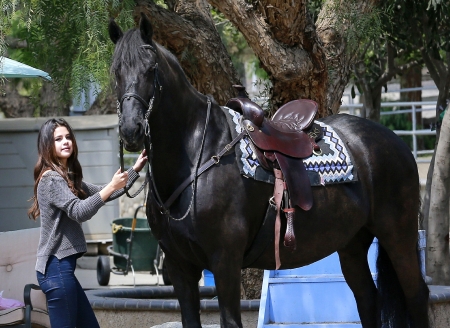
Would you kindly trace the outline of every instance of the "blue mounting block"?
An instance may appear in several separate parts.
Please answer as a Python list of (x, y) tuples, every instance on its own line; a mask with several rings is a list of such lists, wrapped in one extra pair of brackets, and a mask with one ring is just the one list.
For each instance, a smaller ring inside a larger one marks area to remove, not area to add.
[[(334, 253), (329, 256), (308, 266), (287, 270), (266, 270), (264, 274), (258, 322), (258, 328), (360, 328), (361, 325), (354, 297), (343, 276), (340, 266), (338, 254)], [(377, 240), (375, 239), (368, 252), (368, 261), (375, 282), (377, 277), (376, 272)], [(425, 231), (419, 231), (421, 254), (423, 260)]]
[(208, 270), (205, 269), (203, 272), (204, 278), (204, 286), (215, 286), (215, 283), (213, 273)]

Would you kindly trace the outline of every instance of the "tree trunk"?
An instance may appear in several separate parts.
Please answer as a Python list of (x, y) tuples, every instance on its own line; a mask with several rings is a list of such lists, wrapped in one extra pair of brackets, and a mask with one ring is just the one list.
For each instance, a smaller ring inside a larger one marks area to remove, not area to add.
[(382, 86), (380, 83), (371, 84), (366, 77), (365, 73), (366, 67), (361, 60), (354, 68), (355, 75), (362, 89), (362, 94), (361, 99), (363, 103), (363, 107), (361, 111), (361, 115), (363, 118), (367, 118), (378, 123), (380, 119), (381, 100)]
[[(422, 74), (420, 66), (412, 67), (400, 76), (400, 88), (402, 89), (422, 87)], [(400, 93), (400, 102), (422, 102), (422, 90), (415, 91), (405, 92)], [(416, 117), (416, 128), (419, 129), (423, 128), (422, 117), (421, 106), (415, 106), (416, 112), (415, 119)], [(425, 148), (424, 143), (424, 138), (419, 136), (417, 139), (417, 149), (422, 150)], [(412, 124), (412, 113), (408, 115), (408, 119)], [(407, 109), (412, 109), (408, 107)]]
[(209, 6), (206, 0), (190, 1), (186, 0), (178, 1), (173, 5), (173, 11), (160, 7), (150, 0), (139, 0), (134, 13), (135, 20), (139, 21), (139, 12), (143, 12), (151, 19), (154, 33), (154, 39), (174, 54), (178, 59), (192, 85), (200, 92), (204, 94), (211, 94), (220, 105), (224, 105), (228, 99), (235, 96), (235, 91), (232, 85), (240, 83), (237, 73), (216, 29), (209, 10)]
[(439, 141), (436, 152), (430, 199), (427, 239), (427, 249), (428, 251), (427, 264), (428, 275), (433, 278), (433, 284), (444, 285), (450, 285), (450, 263), (449, 240), (449, 219), (450, 214), (449, 210), (450, 190), (450, 114), (447, 112), (444, 117), (443, 123), (441, 127)]
[[(445, 126), (446, 141), (441, 146), (441, 128), (445, 127), (436, 127), (436, 142), (435, 153), (433, 157), (434, 165), (430, 166), (427, 178), (427, 187), (422, 210), (424, 214), (424, 226), (428, 227), (427, 234), (427, 275), (433, 278), (433, 285), (445, 281), (450, 284), (448, 275), (450, 272), (448, 233), (449, 235), (449, 217), (448, 210), (446, 216), (438, 216), (439, 212), (442, 210), (441, 206), (448, 206), (448, 190), (442, 189), (442, 187), (447, 188), (441, 181), (437, 181), (442, 174), (444, 177), (450, 168), (450, 163), (447, 161), (450, 156), (450, 148), (448, 148), (448, 140), (449, 116), (447, 112), (444, 118), (446, 121)], [(443, 60), (432, 59), (427, 52), (423, 48), (422, 53), (423, 58), (432, 78), (439, 90), (439, 94), (436, 107), (436, 122), (438, 122), (441, 112), (446, 106), (447, 101), (450, 97), (450, 67), (446, 66)], [(442, 192), (447, 192), (446, 205), (437, 203), (437, 199), (443, 199)], [(447, 158), (446, 167), (444, 166), (445, 160), (445, 156)], [(449, 58), (448, 51), (445, 58)]]
[(317, 27), (317, 33), (324, 51), (326, 58), (326, 68), (328, 72), (326, 92), (326, 112), (324, 116), (338, 113), (341, 103), (341, 98), (345, 88), (347, 85), (351, 74), (351, 70), (353, 65), (357, 59), (359, 44), (353, 49), (349, 49), (347, 44), (344, 39), (344, 35), (348, 29), (356, 28), (349, 23), (342, 24), (340, 16), (336, 9), (336, 2), (341, 5), (337, 8), (342, 11), (347, 11), (347, 5), (359, 6), (353, 10), (356, 10), (362, 15), (369, 13), (378, 2), (377, 0), (363, 1), (340, 1), (328, 0), (324, 2), (316, 23)]
[(2, 94), (0, 98), (0, 109), (4, 114), (6, 118), (32, 117), (35, 109), (30, 97), (23, 96), (19, 94), (20, 84), (12, 82), (7, 81), (5, 84), (0, 86), (2, 90)]
[[(420, 66), (414, 66), (401, 75), (400, 80), (400, 88), (403, 89), (411, 88), (422, 87), (422, 74)], [(400, 93), (400, 102), (422, 102), (422, 90), (415, 91), (405, 92)], [(422, 124), (422, 116), (419, 110), (416, 114), (416, 121), (418, 124)], [(411, 113), (409, 116), (409, 120), (412, 121)], [(420, 109), (421, 107), (419, 106), (415, 109)]]
[[(367, 118), (375, 122), (379, 122), (380, 120), (381, 101), (381, 97), (382, 87), (376, 87), (371, 90), (372, 97), (371, 98), (371, 103), (367, 105), (370, 106), (368, 112), (366, 109)], [(366, 106), (366, 102), (365, 104), (364, 102), (364, 106)]]
[(302, 1), (291, 2), (272, 0), (259, 1), (251, 4), (236, 0), (208, 0), (214, 6), (230, 20), (242, 34), (267, 73), (272, 84), (270, 99), (271, 110), (272, 114), (282, 105), (291, 100), (301, 98), (307, 98), (315, 100), (319, 105), (319, 113), (324, 112), (325, 104), (327, 73), (324, 54), (315, 31), (313, 23), (307, 14), (306, 2)]
[(68, 116), (70, 112), (70, 101), (65, 102), (61, 100), (60, 94), (52, 83), (44, 83), (40, 91), (39, 104), (39, 116), (43, 117), (60, 116)]
[(252, 268), (242, 269), (241, 273), (242, 289), (241, 298), (250, 300), (255, 299), (260, 299), (261, 295), (262, 286), (264, 271), (265, 270)]
[(48, 82), (43, 82), (41, 89), (36, 97), (30, 96), (22, 96), (19, 91), (23, 88), (21, 80), (19, 80), (12, 82), (6, 82), (4, 86), (3, 94), (0, 98), (0, 109), (4, 114), (6, 118), (32, 117), (37, 116), (45, 117), (50, 116), (67, 116), (69, 113), (69, 105), (61, 102), (59, 95), (55, 89), (53, 84)]
[[(350, 71), (354, 58), (347, 48), (342, 34), (333, 27), (337, 24), (338, 18), (329, 6), (324, 6), (324, 11), (319, 18), (317, 31), (306, 7), (306, 1), (289, 2), (276, 0), (265, 0), (251, 3), (238, 0), (208, 0), (214, 6), (233, 23), (242, 34), (269, 76), (272, 86), (270, 96), (271, 110), (273, 114), (280, 106), (289, 101), (300, 98), (314, 99), (319, 105), (319, 116), (323, 117), (338, 112), (343, 91), (348, 82)], [(194, 86), (204, 94), (212, 94), (219, 104), (223, 104), (236, 93), (231, 86), (239, 82), (226, 50), (223, 46), (209, 13), (209, 8), (204, 0), (192, 0), (172, 1), (168, 10), (156, 5), (151, 1), (139, 0), (135, 13), (137, 19), (139, 11), (143, 11), (151, 18), (154, 29), (154, 38), (177, 56), (186, 74)], [(262, 286), (262, 270), (246, 270), (242, 271), (244, 293), (247, 298), (256, 297), (254, 286)], [(358, 2), (362, 14), (372, 9), (370, 2)], [(332, 77), (328, 78), (328, 73), (332, 71)]]
[[(433, 176), (435, 159), (436, 151), (435, 151), (434, 152), (430, 162), (429, 168), (427, 174), (426, 184), (425, 189), (424, 198), (422, 202), (422, 206), (421, 211), (422, 222), (419, 222), (420, 226), (422, 230), (428, 230), (428, 220), (429, 216), (430, 200), (432, 181)], [(436, 150), (437, 146), (437, 142), (435, 145), (435, 149)]]
[(100, 92), (96, 99), (89, 109), (86, 111), (85, 115), (98, 115), (113, 114), (117, 114), (117, 97), (115, 92), (113, 88), (109, 88)]

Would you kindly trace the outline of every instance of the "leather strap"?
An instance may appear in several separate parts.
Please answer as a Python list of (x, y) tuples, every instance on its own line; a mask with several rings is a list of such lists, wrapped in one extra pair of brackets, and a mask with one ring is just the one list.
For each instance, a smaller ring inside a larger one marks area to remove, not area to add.
[(221, 157), (231, 150), (232, 150), (235, 144), (246, 134), (245, 129), (234, 139), (228, 144), (216, 155), (211, 157), (211, 159), (202, 165), (197, 171), (197, 173), (193, 173), (187, 178), (183, 182), (172, 194), (167, 200), (164, 204), (164, 208), (169, 208), (172, 204), (186, 187), (190, 185), (194, 180), (197, 177), (203, 173), (208, 169), (215, 164), (219, 164)]
[(280, 212), (281, 202), (283, 195), (284, 188), (283, 175), (282, 171), (274, 168), (275, 181), (274, 194), (273, 196), (276, 207), (277, 213), (276, 211), (275, 230), (275, 245), (274, 243), (275, 250), (275, 256), (276, 270), (280, 269), (281, 264), (279, 248), (280, 241), (280, 237), (281, 221)]
[(295, 213), (295, 209), (293, 208), (287, 208), (283, 210), (287, 220), (287, 225), (286, 232), (284, 238), (284, 246), (285, 246), (291, 251), (292, 251), (296, 250), (296, 242), (293, 224), (294, 217)]

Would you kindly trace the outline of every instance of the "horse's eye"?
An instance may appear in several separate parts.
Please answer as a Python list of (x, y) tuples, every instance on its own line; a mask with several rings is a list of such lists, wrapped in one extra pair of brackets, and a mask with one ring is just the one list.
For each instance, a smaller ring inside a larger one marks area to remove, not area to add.
[(154, 65), (150, 66), (146, 71), (146, 74), (149, 74), (154, 72), (156, 65)]

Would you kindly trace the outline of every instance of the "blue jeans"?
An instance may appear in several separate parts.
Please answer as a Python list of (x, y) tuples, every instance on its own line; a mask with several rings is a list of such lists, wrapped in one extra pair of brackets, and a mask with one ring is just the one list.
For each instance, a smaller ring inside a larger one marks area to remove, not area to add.
[(51, 256), (47, 262), (45, 275), (37, 271), (37, 279), (42, 290), (45, 294), (47, 300), (51, 327), (58, 328), (99, 328), (99, 325), (86, 295), (74, 274), (77, 259), (80, 256), (77, 254), (58, 260), (55, 256)]

